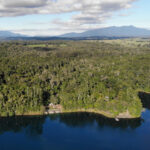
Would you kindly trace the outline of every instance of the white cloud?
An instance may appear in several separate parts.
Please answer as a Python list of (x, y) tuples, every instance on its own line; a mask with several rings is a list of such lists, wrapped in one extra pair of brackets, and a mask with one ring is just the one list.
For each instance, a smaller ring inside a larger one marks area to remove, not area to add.
[(81, 13), (82, 15), (87, 14), (95, 15), (93, 14), (99, 15), (104, 13), (116, 11), (122, 9), (128, 8), (132, 5), (130, 4), (136, 0), (81, 0), (36, 0), (0, 0), (0, 15), (1, 17), (6, 16), (19, 16), (31, 14), (54, 14), (59, 13), (72, 12), (76, 11)]
[(35, 7), (33, 8), (46, 5), (47, 1), (39, 0), (29, 0), (31, 1), (27, 0), (12, 0), (14, 1), (6, 0), (1, 0), (1, 4), (6, 8), (20, 8), (18, 7), (22, 8), (20, 7), (29, 8)]
[(84, 28), (91, 26), (91, 25), (96, 26), (101, 24), (111, 17), (112, 17), (114, 13), (121, 10), (130, 8), (135, 0), (0, 0), (0, 17), (5, 17), (20, 16), (34, 14), (59, 14), (76, 12), (76, 14), (72, 16), (72, 18), (71, 19), (67, 21), (63, 21), (59, 19), (55, 19), (52, 23), (54, 25), (58, 27), (62, 26), (60, 27), (65, 30), (67, 28), (69, 32), (71, 28), (79, 31), (83, 29)]

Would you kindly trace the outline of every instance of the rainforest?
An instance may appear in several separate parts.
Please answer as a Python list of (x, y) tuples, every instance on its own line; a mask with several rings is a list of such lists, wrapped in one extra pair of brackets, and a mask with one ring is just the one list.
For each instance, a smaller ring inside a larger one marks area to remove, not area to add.
[(79, 41), (75, 40), (69, 41), (65, 40), (45, 41), (8, 41), (0, 42), (0, 116), (2, 117), (6, 116), (25, 115), (44, 115), (46, 108), (49, 108), (50, 104), (61, 106), (61, 112), (91, 112), (100, 114), (112, 118), (118, 117), (119, 118), (136, 118), (140, 117), (143, 110), (143, 106), (139, 94), (140, 92), (149, 93), (150, 89), (150, 39), (121, 39), (119, 40), (85, 40)]

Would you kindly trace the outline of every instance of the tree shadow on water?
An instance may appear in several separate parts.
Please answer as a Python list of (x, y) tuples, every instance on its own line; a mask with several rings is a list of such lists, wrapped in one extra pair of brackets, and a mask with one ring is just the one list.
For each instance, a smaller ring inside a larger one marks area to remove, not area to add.
[(88, 126), (86, 125), (92, 126), (96, 123), (98, 127), (98, 128), (102, 128), (107, 126), (113, 128), (118, 128), (125, 129), (131, 127), (129, 128), (134, 129), (138, 127), (142, 124), (143, 120), (141, 118), (133, 119), (121, 119), (118, 121), (117, 121), (114, 119), (107, 118), (98, 114), (90, 113), (80, 112), (82, 113), (67, 113), (56, 115), (51, 115), (49, 116), (51, 120), (58, 120), (62, 123), (70, 127), (83, 127)]
[(19, 133), (24, 131), (27, 135), (32, 136), (34, 136), (41, 135), (43, 131), (43, 125), (45, 121), (45, 116), (39, 117), (41, 116), (20, 116), (18, 117), (1, 118), (0, 119), (0, 134), (2, 134), (6, 132), (10, 132)]
[(143, 107), (150, 110), (150, 93), (143, 92), (139, 92), (138, 95), (141, 100)]
[[(74, 128), (83, 128), (89, 126), (94, 127), (95, 129), (95, 124), (97, 129), (102, 129), (103, 127), (118, 128), (125, 129), (129, 128), (134, 129), (140, 126), (141, 125), (143, 120), (141, 118), (137, 119), (121, 119), (118, 121), (117, 121), (114, 119), (110, 119), (105, 117), (98, 114), (90, 113), (66, 113), (62, 114), (56, 114), (50, 115), (47, 117), (49, 117), (51, 121), (58, 121), (58, 123), (62, 123), (69, 127)], [(20, 116), (18, 117), (0, 118), (0, 135), (5, 133), (6, 132), (21, 133), (21, 132), (26, 134), (27, 136), (34, 137), (38, 137), (38, 136), (43, 134), (43, 127), (45, 123), (47, 116)], [(50, 123), (52, 122), (47, 122)]]

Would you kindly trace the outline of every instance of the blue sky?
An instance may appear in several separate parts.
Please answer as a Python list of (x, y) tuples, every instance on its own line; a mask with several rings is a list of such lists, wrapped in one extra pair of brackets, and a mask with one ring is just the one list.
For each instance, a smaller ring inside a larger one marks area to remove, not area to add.
[(18, 33), (29, 35), (41, 35), (45, 36), (57, 35), (69, 32), (81, 32), (90, 29), (110, 26), (114, 26), (133, 25), (138, 27), (142, 27), (150, 29), (150, 19), (149, 15), (150, 11), (150, 1), (146, 0), (81, 0), (65, 0), (65, 2), (62, 0), (56, 0), (58, 1), (52, 0), (12, 0), (14, 1), (6, 0), (0, 0), (0, 30), (7, 30), (12, 31)]
[(119, 12), (113, 17), (111, 17), (113, 18), (107, 21), (108, 25), (120, 25), (118, 26), (127, 25), (134, 25), (138, 27), (142, 27), (150, 29), (150, 16), (149, 18), (150, 10), (150, 1), (148, 0), (139, 0), (134, 3), (133, 4), (131, 9), (127, 10), (123, 10), (122, 9), (121, 14), (125, 14), (124, 18), (123, 16), (119, 16), (120, 12)]

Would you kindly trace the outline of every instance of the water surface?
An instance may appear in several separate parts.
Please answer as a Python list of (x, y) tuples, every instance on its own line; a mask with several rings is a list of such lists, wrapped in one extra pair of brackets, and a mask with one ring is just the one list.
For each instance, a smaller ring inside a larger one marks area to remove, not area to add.
[(32, 149), (39, 150), (150, 150), (150, 111), (146, 110), (142, 115), (141, 119), (129, 120), (121, 120), (117, 122), (113, 119), (108, 119), (104, 117), (98, 115), (87, 113), (76, 113), (57, 115), (44, 116), (28, 117), (23, 117), (1, 118), (0, 121), (0, 150), (34, 150)]

